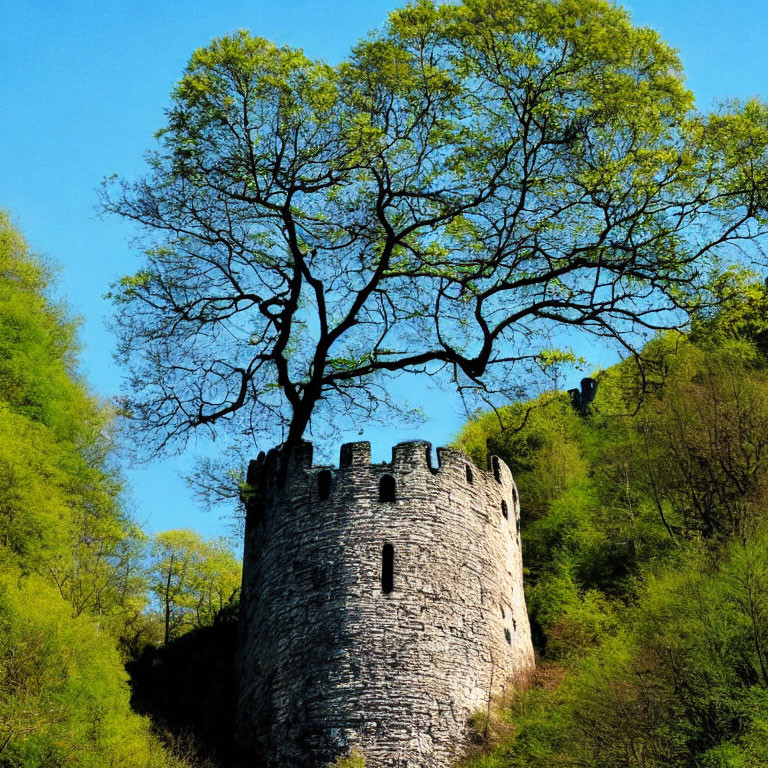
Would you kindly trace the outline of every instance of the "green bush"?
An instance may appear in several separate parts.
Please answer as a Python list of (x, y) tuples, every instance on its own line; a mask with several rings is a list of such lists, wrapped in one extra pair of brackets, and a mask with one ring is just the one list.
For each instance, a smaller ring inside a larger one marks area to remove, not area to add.
[(131, 711), (127, 677), (117, 647), (127, 648), (146, 632), (140, 617), (147, 601), (140, 565), (144, 535), (125, 515), (120, 504), (120, 482), (111, 465), (111, 412), (91, 395), (76, 373), (76, 327), (62, 307), (47, 298), (50, 272), (29, 250), (20, 234), (0, 211), (0, 768), (181, 768), (192, 764), (174, 756), (152, 733), (149, 721)]
[(112, 637), (89, 616), (72, 617), (71, 607), (42, 577), (5, 571), (0, 580), (0, 765), (9, 768), (104, 768), (150, 768), (182, 765), (166, 753), (151, 732), (149, 720), (131, 712), (126, 674)]
[(365, 768), (366, 764), (364, 757), (357, 751), (353, 750), (348, 756), (341, 758), (333, 764), (330, 768)]

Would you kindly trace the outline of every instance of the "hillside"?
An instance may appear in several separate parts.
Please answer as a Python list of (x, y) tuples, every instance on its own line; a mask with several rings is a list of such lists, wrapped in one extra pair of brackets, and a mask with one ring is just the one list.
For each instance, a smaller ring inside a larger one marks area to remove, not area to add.
[[(64, 308), (48, 299), (51, 270), (35, 256), (5, 214), (0, 213), (0, 765), (4, 768), (190, 768), (198, 763), (181, 758), (152, 728), (149, 719), (133, 713), (124, 662), (139, 649), (159, 640), (162, 621), (152, 604), (150, 586), (163, 560), (147, 549), (148, 540), (121, 507), (121, 484), (114, 457), (113, 412), (91, 395), (77, 373), (76, 326)], [(209, 568), (204, 584), (213, 603), (217, 604), (216, 586), (229, 583), (222, 572), (240, 574), (231, 555), (220, 549), (197, 560)], [(194, 627), (184, 600), (176, 596), (171, 604), (177, 634)], [(198, 612), (209, 610), (209, 602), (197, 601)]]
[(690, 336), (672, 333), (657, 337), (644, 347), (642, 368), (633, 359), (596, 374), (597, 393), (590, 405), (559, 391), (476, 418), (464, 427), (457, 443), (481, 463), (491, 451), (505, 458), (515, 474), (523, 504), (523, 543), (528, 607), (539, 655), (539, 674), (531, 690), (519, 693), (485, 730), (495, 748), (467, 763), (475, 768), (578, 766), (623, 767), (768, 766), (768, 664), (768, 534), (766, 512), (768, 485), (768, 295), (764, 286), (744, 275), (728, 274), (715, 287), (723, 304), (717, 313), (696, 318)]

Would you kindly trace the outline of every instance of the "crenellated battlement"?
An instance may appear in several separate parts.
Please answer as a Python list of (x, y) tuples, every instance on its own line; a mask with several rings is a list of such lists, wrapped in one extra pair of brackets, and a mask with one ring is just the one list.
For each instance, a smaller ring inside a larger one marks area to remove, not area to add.
[(239, 740), (269, 765), (282, 768), (322, 768), (353, 747), (362, 751), (370, 768), (443, 768), (458, 757), (469, 716), (503, 691), (505, 684), (528, 673), (534, 662), (522, 585), (518, 492), (508, 466), (496, 456), (484, 470), (455, 448), (438, 448), (434, 467), (430, 442), (410, 441), (394, 445), (390, 462), (373, 463), (368, 441), (343, 444), (337, 465), (314, 465), (312, 444), (296, 446), (283, 466), (284, 455), (276, 449), (250, 463), (247, 481), (256, 490), (246, 498), (247, 509), (242, 601), (241, 686), (239, 713)]
[(300, 484), (305, 482), (305, 473), (317, 474), (331, 472), (330, 493), (334, 493), (338, 485), (350, 470), (357, 472), (366, 468), (374, 472), (395, 474), (428, 470), (438, 481), (478, 483), (491, 485), (492, 479), (499, 487), (500, 494), (512, 490), (512, 506), (519, 513), (517, 491), (512, 474), (505, 462), (496, 456), (491, 456), (491, 467), (488, 471), (480, 468), (463, 452), (454, 448), (444, 447), (437, 448), (437, 466), (432, 465), (432, 443), (421, 440), (399, 442), (392, 449), (391, 462), (373, 463), (371, 459), (371, 444), (367, 441), (344, 443), (340, 449), (338, 465), (313, 465), (313, 444), (304, 441), (291, 452), (288, 468), (282, 476), (281, 451), (278, 447), (250, 462), (247, 474), (247, 484), (282, 495), (289, 493), (292, 484), (298, 477)]

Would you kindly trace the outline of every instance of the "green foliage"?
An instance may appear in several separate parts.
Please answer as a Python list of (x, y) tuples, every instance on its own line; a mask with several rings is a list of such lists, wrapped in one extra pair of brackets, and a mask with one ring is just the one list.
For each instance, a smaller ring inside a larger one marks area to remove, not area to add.
[(519, 694), (505, 713), (511, 729), (496, 749), (467, 763), (476, 767), (688, 768), (768, 765), (765, 742), (768, 687), (768, 518), (767, 514), (768, 364), (765, 321), (768, 295), (756, 276), (730, 269), (709, 285), (720, 311), (697, 314), (689, 338), (677, 333), (659, 335), (642, 350), (642, 368), (631, 359), (598, 374), (598, 395), (586, 411), (572, 409), (565, 396), (553, 394), (473, 419), (458, 439), (477, 458), (487, 450), (500, 454), (514, 469), (521, 495), (527, 600), (542, 664), (533, 688)]
[(359, 752), (353, 751), (349, 756), (341, 758), (328, 768), (365, 768), (366, 764), (365, 760)]
[(463, 427), (459, 440), (460, 445), (479, 466), (489, 466), (489, 452), (501, 455), (508, 463), (518, 483), (525, 486), (528, 516), (535, 518), (548, 507), (549, 502), (579, 477), (585, 474), (586, 466), (581, 455), (578, 437), (582, 429), (581, 421), (571, 407), (568, 395), (548, 393), (531, 402), (511, 405), (493, 413), (479, 415)]
[(571, 659), (569, 671), (555, 690), (536, 688), (522, 695), (517, 710), (512, 713), (517, 732), (504, 749), (503, 766), (642, 766), (765, 765), (764, 743), (757, 734), (764, 733), (768, 688), (764, 674), (765, 639), (768, 628), (766, 609), (768, 536), (760, 533), (747, 543), (733, 541), (718, 556), (702, 547), (691, 547), (669, 568), (645, 581), (635, 605), (628, 609), (618, 634), (604, 633), (600, 644)]
[(0, 212), (0, 395), (13, 411), (34, 421), (42, 423), (64, 436), (74, 436), (86, 425), (71, 416), (87, 408), (87, 396), (73, 376), (75, 325), (66, 319), (63, 309), (47, 301), (44, 295), (50, 280), (50, 272), (29, 250), (21, 235), (12, 227), (6, 214)]
[(240, 564), (224, 539), (206, 540), (194, 531), (181, 529), (158, 533), (152, 542), (149, 571), (150, 588), (161, 608), (164, 619), (164, 643), (192, 628), (212, 625), (216, 615), (225, 608), (239, 588), (242, 576)]
[(5, 215), (0, 213), (0, 562), (50, 577), (78, 615), (86, 610), (109, 619), (123, 612), (129, 602), (141, 610), (143, 584), (136, 571), (141, 534), (123, 513), (119, 501), (120, 482), (110, 464), (112, 413), (90, 394), (75, 373), (76, 354), (75, 337), (76, 325), (67, 319), (64, 309), (46, 300), (50, 274), (33, 254)]
[(126, 652), (144, 632), (137, 628), (147, 602), (145, 581), (140, 566), (144, 543), (143, 533), (127, 518), (120, 505), (120, 482), (111, 463), (111, 412), (91, 395), (76, 374), (75, 324), (67, 318), (65, 310), (46, 299), (50, 273), (28, 248), (5, 214), (0, 213), (0, 765), (4, 768), (103, 768), (188, 768), (189, 764), (171, 755), (151, 732), (149, 721), (131, 712), (126, 676), (118, 646)]
[(768, 288), (758, 274), (749, 271), (732, 268), (723, 271), (714, 277), (709, 286), (716, 312), (703, 312), (694, 317), (690, 336), (699, 346), (711, 347), (740, 340), (752, 343), (762, 355), (768, 354)]
[(71, 607), (52, 585), (36, 574), (25, 576), (6, 570), (0, 578), (0, 765), (10, 768), (47, 768), (54, 765), (75, 768), (101, 768), (106, 765), (124, 768), (157, 768), (182, 765), (166, 753), (151, 733), (148, 721), (130, 711), (127, 679), (112, 637), (88, 616), (72, 617)]

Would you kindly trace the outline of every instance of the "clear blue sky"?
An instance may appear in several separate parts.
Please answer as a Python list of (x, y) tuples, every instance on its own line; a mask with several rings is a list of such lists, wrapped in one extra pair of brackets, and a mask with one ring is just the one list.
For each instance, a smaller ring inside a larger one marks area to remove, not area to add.
[[(0, 206), (9, 210), (33, 247), (61, 264), (58, 292), (82, 320), (82, 371), (94, 389), (105, 397), (118, 392), (122, 369), (112, 361), (113, 340), (103, 323), (111, 307), (101, 298), (116, 277), (135, 271), (136, 261), (128, 242), (130, 230), (118, 221), (101, 221), (94, 215), (95, 191), (102, 177), (115, 172), (130, 179), (143, 171), (143, 154), (152, 144), (152, 134), (161, 126), (168, 95), (193, 50), (214, 37), (241, 28), (283, 44), (302, 47), (308, 55), (336, 63), (366, 31), (382, 23), (395, 0), (284, 0), (278, 3), (250, 0), (0, 0)], [(768, 98), (768, 1), (757, 0), (634, 0), (625, 4), (637, 24), (652, 26), (679, 51), (699, 107), (704, 110), (720, 99), (758, 95)], [(150, 531), (193, 526), (207, 535), (226, 532), (226, 522), (196, 507), (178, 472), (189, 467), (192, 455), (126, 470), (136, 516)], [(412, 391), (411, 400), (425, 405), (431, 421), (415, 434), (376, 429), (364, 436), (374, 441), (374, 458), (384, 460), (392, 443), (420, 435), (438, 444), (448, 441), (464, 420), (458, 407), (432, 391)], [(601, 351), (592, 362), (606, 361), (606, 353)]]

